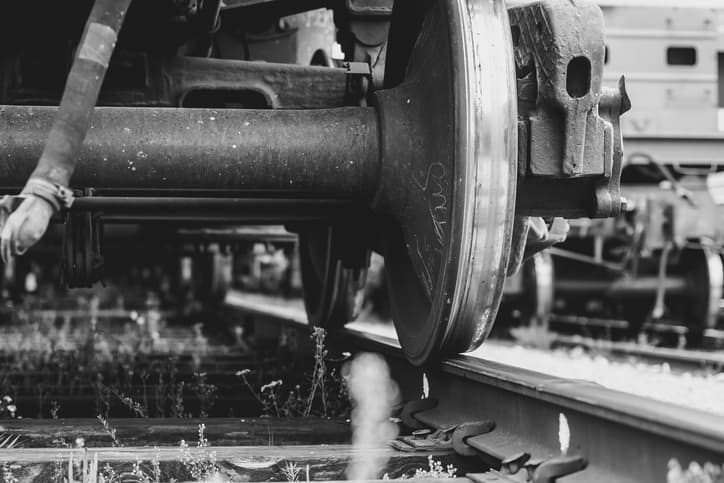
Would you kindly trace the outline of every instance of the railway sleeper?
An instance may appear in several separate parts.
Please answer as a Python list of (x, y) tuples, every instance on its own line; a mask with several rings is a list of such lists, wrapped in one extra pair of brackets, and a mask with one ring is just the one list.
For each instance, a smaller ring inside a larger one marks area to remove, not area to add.
[[(445, 482), (521, 481), (518, 471), (522, 470), (530, 476), (524, 481), (551, 482), (580, 468), (581, 459), (576, 457), (558, 458), (533, 463), (527, 453), (502, 462), (498, 469), (482, 470), (488, 466), (479, 460), (463, 457), (445, 446), (431, 446), (415, 451), (355, 448), (347, 443), (351, 435), (349, 424), (343, 420), (304, 418), (292, 420), (271, 418), (257, 419), (220, 418), (204, 419), (115, 419), (111, 421), (115, 440), (124, 446), (105, 447), (110, 437), (95, 419), (27, 420), (12, 420), (3, 425), (4, 437), (12, 437), (13, 449), (0, 448), (0, 464), (6, 465), (11, 473), (25, 481), (45, 481), (61, 468), (66, 475), (73, 463), (103, 466), (108, 465), (118, 473), (131, 470), (133, 463), (145, 466), (157, 465), (162, 482), (170, 478), (183, 478), (188, 470), (178, 459), (192, 459), (197, 462), (211, 461), (222, 477), (232, 481), (276, 481), (291, 467), (316, 481), (339, 481), (344, 479), (347, 466), (353, 458), (376, 458), (384, 453), (390, 460), (379, 470), (389, 478), (406, 476), (419, 469), (426, 468), (430, 458), (456, 468), (462, 476), (455, 478), (444, 478)], [(203, 435), (208, 441), (207, 446), (184, 449), (179, 447), (179, 442), (185, 440), (194, 441), (194, 426), (203, 426)], [(424, 481), (438, 481), (427, 476)]]
[(514, 476), (522, 470), (528, 475), (527, 481), (538, 483), (554, 482), (559, 478), (584, 470), (587, 465), (586, 459), (581, 455), (555, 454), (549, 448), (522, 439), (517, 435), (502, 429), (496, 429), (494, 420), (486, 420), (457, 422), (456, 418), (448, 413), (437, 409), (437, 402), (433, 399), (422, 399), (409, 402), (402, 408), (403, 421), (411, 422), (414, 427), (425, 426), (433, 430), (416, 430), (411, 437), (402, 435), (393, 446), (399, 450), (406, 445), (412, 450), (439, 448), (453, 448), (456, 453), (462, 456), (477, 457), (492, 469), (494, 473), (481, 477), (480, 481), (495, 481), (486, 478), (508, 475)]

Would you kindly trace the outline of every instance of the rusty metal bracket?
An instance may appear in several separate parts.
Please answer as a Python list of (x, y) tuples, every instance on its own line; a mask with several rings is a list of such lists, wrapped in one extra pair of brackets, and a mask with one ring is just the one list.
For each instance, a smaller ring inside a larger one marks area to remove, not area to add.
[[(582, 216), (603, 217), (612, 216), (622, 211), (619, 184), (622, 159), (621, 138), (618, 117), (630, 107), (623, 82), (615, 89), (603, 89), (602, 84), (605, 44), (602, 12), (594, 1), (539, 0), (508, 9), (512, 32), (518, 81), (519, 119), (519, 172), (521, 184), (518, 214), (538, 216)], [(573, 184), (586, 186), (575, 190), (566, 189)], [(555, 191), (555, 199), (549, 202), (546, 195)], [(542, 178), (543, 186), (533, 186)]]

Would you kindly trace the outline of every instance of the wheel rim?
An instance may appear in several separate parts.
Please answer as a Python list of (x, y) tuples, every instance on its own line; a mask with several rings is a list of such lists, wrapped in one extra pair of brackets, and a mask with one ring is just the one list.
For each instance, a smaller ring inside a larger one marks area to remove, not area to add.
[(361, 303), (358, 294), (364, 285), (364, 272), (346, 269), (336, 255), (334, 234), (332, 226), (315, 231), (307, 231), (300, 235), (299, 246), (300, 266), (302, 278), (305, 307), (310, 324), (330, 329), (341, 327), (358, 315)]
[[(420, 260), (416, 260), (408, 236), (398, 233), (387, 237), (385, 251), (388, 278), (394, 321), (403, 350), (410, 361), (419, 365), (441, 356), (468, 351), (478, 347), (490, 332), (500, 302), (511, 242), (517, 162), (517, 115), (515, 79), (511, 36), (506, 9), (502, 1), (474, 0), (449, 0), (445, 2), (432, 2), (429, 15), (444, 17), (451, 54), (454, 152), (452, 204), (439, 264), (423, 265), (429, 273), (420, 277)], [(439, 18), (423, 23), (423, 32), (416, 48), (424, 48), (425, 38), (440, 34), (424, 30), (441, 24)], [(429, 278), (427, 293), (422, 278)]]
[(691, 329), (696, 333), (701, 333), (708, 328), (712, 328), (716, 326), (720, 303), (723, 295), (724, 277), (724, 268), (719, 253), (713, 249), (705, 247), (701, 249), (688, 249), (683, 252), (680, 262), (680, 266), (685, 269), (689, 280), (688, 286), (691, 288), (689, 298), (684, 304), (688, 309), (685, 315), (691, 325)]

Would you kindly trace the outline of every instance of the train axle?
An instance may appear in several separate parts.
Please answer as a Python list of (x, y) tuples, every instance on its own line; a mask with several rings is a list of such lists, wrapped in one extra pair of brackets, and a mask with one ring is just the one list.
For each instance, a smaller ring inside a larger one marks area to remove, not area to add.
[[(604, 45), (601, 11), (592, 3), (543, 0), (505, 10), (502, 0), (397, 1), (391, 16), (384, 79), (376, 78), (381, 69), (330, 68), (328, 76), (317, 68), (288, 69), (230, 62), (153, 60), (149, 72), (174, 72), (198, 68), (197, 76), (170, 76), (139, 92), (138, 107), (97, 107), (84, 143), (73, 164), (72, 186), (78, 196), (65, 220), (86, 236), (71, 237), (96, 248), (100, 220), (201, 222), (208, 213), (208, 223), (253, 221), (255, 209), (276, 222), (287, 222), (300, 234), (307, 303), (313, 322), (329, 326), (348, 321), (350, 304), (362, 283), (370, 249), (382, 252), (386, 259), (394, 320), (406, 355), (415, 364), (477, 347), (486, 337), (495, 317), (506, 273), (514, 271), (528, 242), (527, 216), (613, 216), (623, 205), (618, 188), (622, 156), (618, 117), (630, 107), (623, 82), (616, 90), (601, 87)], [(0, 109), (1, 184), (9, 195), (24, 184), (44, 148), (43, 140), (63, 108), (6, 105)], [(239, 83), (247, 90), (259, 79), (266, 109), (216, 108), (182, 108), (157, 107), (177, 93), (198, 90), (205, 81), (228, 92), (234, 67), (239, 66)], [(539, 223), (537, 246), (546, 246), (546, 223)], [(320, 97), (314, 76), (329, 90)], [(142, 104), (157, 93), (153, 106)], [(344, 105), (335, 105), (344, 91)], [(84, 248), (72, 254), (83, 259)], [(297, 88), (284, 88), (286, 80)]]

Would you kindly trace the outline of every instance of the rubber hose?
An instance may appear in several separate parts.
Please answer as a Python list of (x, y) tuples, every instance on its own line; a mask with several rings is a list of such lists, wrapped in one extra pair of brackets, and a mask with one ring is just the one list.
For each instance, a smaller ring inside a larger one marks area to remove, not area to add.
[(36, 168), (29, 179), (39, 178), (60, 187), (68, 187), (75, 168), (77, 157), (90, 125), (93, 113), (116, 42), (117, 38), (132, 0), (96, 0), (91, 11), (65, 87), (57, 115)]

